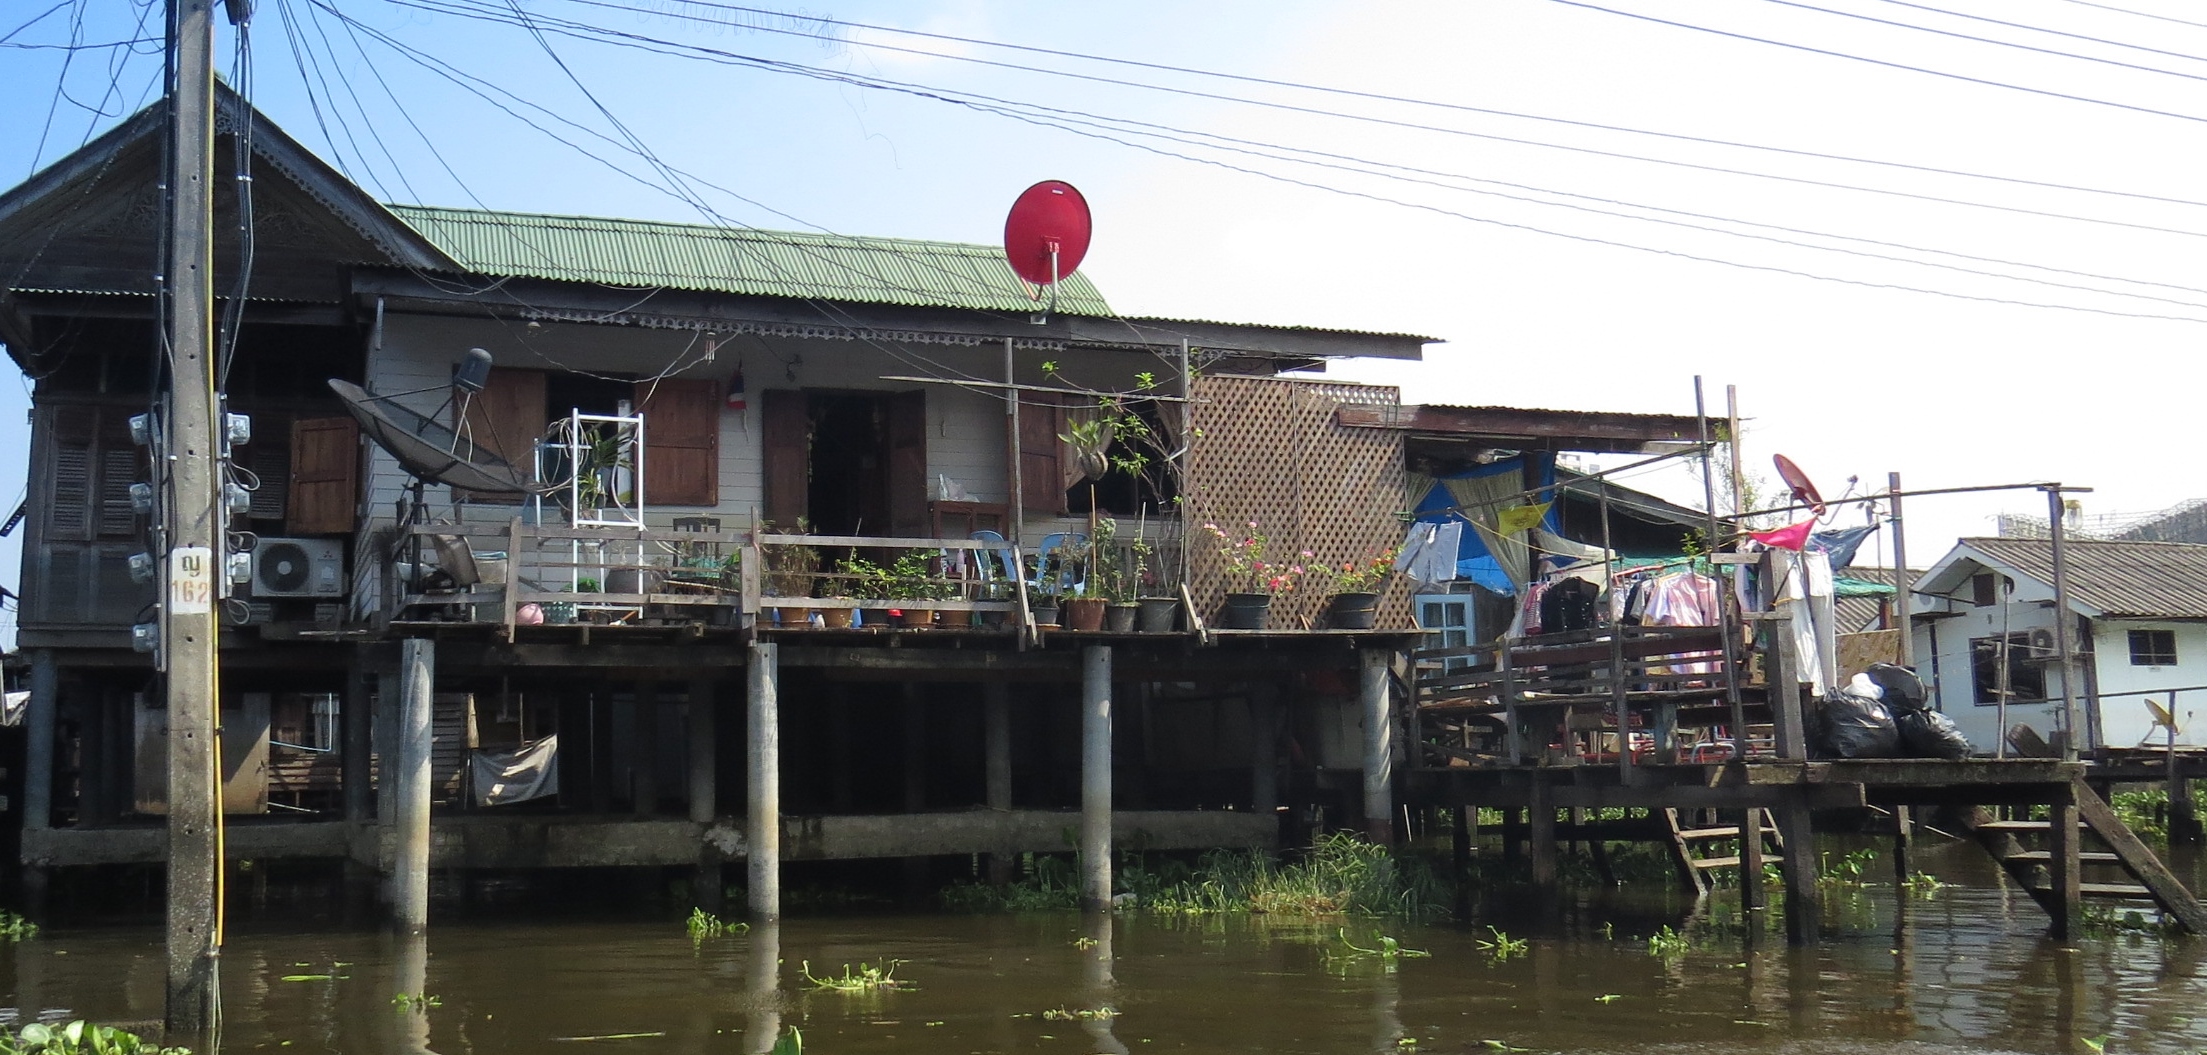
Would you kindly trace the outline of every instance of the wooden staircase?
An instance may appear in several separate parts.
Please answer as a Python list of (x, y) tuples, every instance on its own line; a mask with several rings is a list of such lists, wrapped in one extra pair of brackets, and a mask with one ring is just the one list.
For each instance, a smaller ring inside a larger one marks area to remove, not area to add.
[[(1679, 809), (1671, 808), (1660, 811), (1669, 832), (1669, 844), (1681, 878), (1691, 886), (1697, 898), (1706, 894), (1712, 885), (1711, 872), (1723, 869), (1741, 869), (1746, 853), (1742, 840), (1742, 828), (1739, 824), (1701, 826), (1682, 823)], [(1782, 854), (1783, 844), (1774, 819), (1767, 810), (1756, 810), (1763, 851), (1757, 858)], [(1698, 851), (1726, 839), (1731, 843), (1731, 855), (1702, 856)]]
[[(2079, 869), (2076, 897), (2086, 899), (2150, 903), (2194, 934), (2207, 934), (2207, 909), (2086, 783), (2073, 782), (2076, 829), (2070, 834)], [(2059, 889), (2062, 840), (2053, 820), (1998, 820), (1989, 809), (1973, 807), (1960, 816), (1964, 831), (2001, 865), (2007, 876), (2057, 919), (2063, 915), (2062, 893)], [(2088, 837), (2106, 848), (2097, 850), (2084, 849)], [(2058, 817), (2065, 811), (2056, 806), (2049, 811)]]

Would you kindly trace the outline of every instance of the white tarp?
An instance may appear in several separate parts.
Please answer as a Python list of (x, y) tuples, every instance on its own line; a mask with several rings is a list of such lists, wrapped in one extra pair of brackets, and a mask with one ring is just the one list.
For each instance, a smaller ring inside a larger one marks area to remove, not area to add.
[(556, 733), (512, 752), (480, 750), (472, 755), (470, 764), (473, 801), (477, 806), (494, 806), (521, 802), (557, 794), (559, 789)]

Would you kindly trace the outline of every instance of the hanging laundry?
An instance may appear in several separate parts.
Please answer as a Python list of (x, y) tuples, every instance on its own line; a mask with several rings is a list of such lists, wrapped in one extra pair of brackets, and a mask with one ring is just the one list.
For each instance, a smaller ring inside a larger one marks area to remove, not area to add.
[(1817, 532), (1811, 538), (1808, 548), (1822, 551), (1827, 555), (1829, 565), (1833, 568), (1847, 567), (1851, 564), (1863, 542), (1877, 529), (1878, 525), (1870, 524), (1857, 527)]
[(1534, 504), (1504, 509), (1497, 514), (1495, 531), (1503, 535), (1511, 535), (1535, 528), (1544, 520), (1552, 503), (1543, 502)]
[(1462, 542), (1462, 522), (1412, 523), (1396, 558), (1394, 570), (1418, 582), (1436, 584), (1451, 582), (1457, 578), (1457, 561)]
[(1596, 624), (1595, 613), (1600, 590), (1597, 585), (1582, 578), (1570, 577), (1552, 582), (1543, 594), (1540, 604), (1541, 634), (1592, 629)]
[(1784, 527), (1760, 532), (1748, 532), (1747, 537), (1774, 549), (1800, 551), (1804, 548), (1817, 519), (1812, 515), (1809, 519)]

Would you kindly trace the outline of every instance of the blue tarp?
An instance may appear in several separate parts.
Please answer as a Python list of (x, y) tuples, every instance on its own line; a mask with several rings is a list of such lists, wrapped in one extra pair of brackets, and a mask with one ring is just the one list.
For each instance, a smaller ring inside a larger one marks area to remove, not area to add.
[[(1536, 479), (1541, 487), (1553, 487), (1556, 481), (1554, 454), (1537, 452), (1499, 460), (1465, 472), (1439, 478), (1412, 511), (1414, 522), (1439, 523), (1461, 516), (1452, 510), (1458, 503), (1448, 490), (1444, 481), (1482, 478), (1506, 473), (1519, 475), (1530, 457)], [(1458, 552), (1457, 573), (1460, 578), (1496, 593), (1514, 595), (1517, 588), (1487, 547), (1482, 535), (1466, 526)], [(1559, 508), (1551, 505), (1541, 527), (1560, 535)], [(1528, 496), (1521, 504), (1532, 504), (1538, 499)]]

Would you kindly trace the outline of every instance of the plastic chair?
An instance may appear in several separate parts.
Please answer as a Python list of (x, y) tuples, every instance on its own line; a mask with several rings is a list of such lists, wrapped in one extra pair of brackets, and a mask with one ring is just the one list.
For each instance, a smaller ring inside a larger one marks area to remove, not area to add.
[[(991, 530), (976, 530), (969, 535), (969, 540), (994, 544), (997, 548), (990, 550), (968, 551), (973, 559), (978, 581), (991, 585), (999, 579), (999, 572), (1003, 580), (1009, 581), (1019, 577), (1012, 548), (1001, 533)], [(987, 558), (993, 552), (997, 561), (993, 565)]]
[(1086, 535), (1077, 533), (1054, 533), (1044, 537), (1036, 550), (1036, 573), (1031, 587), (1048, 595), (1064, 596), (1078, 591), (1085, 583), (1086, 568), (1080, 564), (1066, 561), (1061, 556), (1055, 571), (1055, 585), (1051, 585), (1053, 554), (1062, 549), (1085, 551), (1089, 543)]

